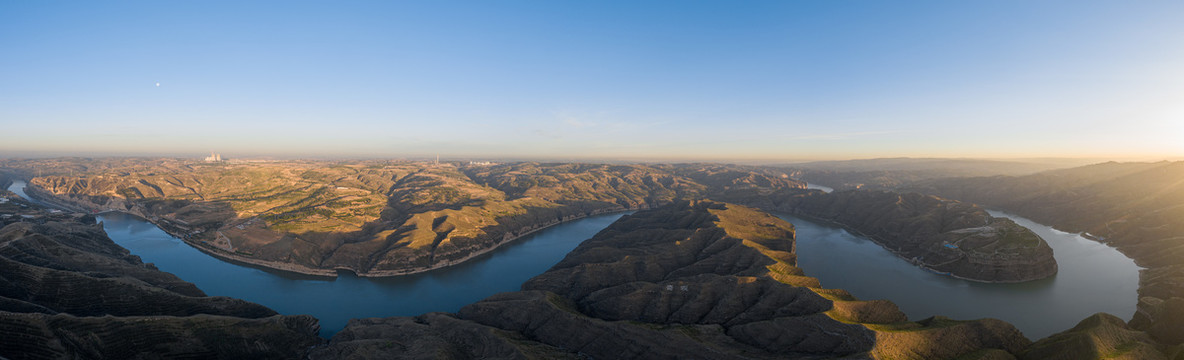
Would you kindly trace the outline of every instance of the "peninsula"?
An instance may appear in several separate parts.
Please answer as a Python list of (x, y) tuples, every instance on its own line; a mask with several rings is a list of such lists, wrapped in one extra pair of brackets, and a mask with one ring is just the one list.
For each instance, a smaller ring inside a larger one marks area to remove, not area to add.
[(1006, 218), (993, 217), (977, 205), (918, 193), (899, 193), (883, 191), (839, 191), (803, 197), (792, 207), (792, 213), (837, 224), (873, 240), (886, 249), (913, 263), (939, 273), (981, 282), (1022, 282), (1045, 278), (1054, 275), (1058, 268), (1051, 247), (1033, 232)]
[(773, 168), (712, 164), (632, 165), (511, 163), (507, 164), (376, 161), (331, 162), (305, 161), (250, 163), (201, 162), (178, 159), (67, 159), (38, 165), (52, 174), (32, 179), (25, 191), (40, 200), (85, 213), (116, 211), (139, 215), (197, 248), (216, 257), (269, 268), (322, 276), (336, 276), (342, 270), (370, 277), (411, 274), (460, 263), (542, 228), (583, 217), (610, 212), (651, 208), (679, 200), (713, 199), (820, 218), (865, 234), (899, 256), (937, 272), (976, 281), (993, 282), (1020, 282), (1048, 277), (1057, 272), (1051, 249), (1037, 236), (1006, 219), (993, 218), (974, 205), (914, 194), (860, 191), (823, 194)]
[(752, 208), (711, 201), (679, 202), (626, 216), (581, 245), (550, 270), (523, 284), (523, 291), (499, 294), (465, 307), (455, 314), (435, 313), (412, 317), (355, 320), (326, 345), (311, 352), (310, 359), (400, 357), (408, 351), (449, 355), (459, 358), (544, 358), (715, 359), (871, 357), (881, 359), (943, 359), (972, 356), (1006, 359), (1032, 344), (1010, 324), (996, 320), (956, 321), (939, 317), (910, 322), (890, 301), (860, 301), (841, 289), (826, 289), (796, 266), (793, 225)]

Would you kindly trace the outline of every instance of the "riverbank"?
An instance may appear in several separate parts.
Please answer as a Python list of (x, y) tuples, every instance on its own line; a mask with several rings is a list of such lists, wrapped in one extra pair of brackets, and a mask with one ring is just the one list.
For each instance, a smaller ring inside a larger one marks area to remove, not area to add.
[[(491, 246), (475, 249), (459, 258), (439, 262), (426, 266), (388, 270), (372, 270), (366, 271), (344, 266), (329, 268), (312, 267), (288, 262), (261, 259), (220, 248), (201, 240), (189, 236), (189, 229), (181, 228), (166, 219), (149, 215), (129, 202), (117, 201), (102, 209), (92, 209), (83, 204), (72, 204), (67, 200), (61, 199), (35, 186), (27, 186), (24, 192), (37, 200), (70, 210), (92, 213), (113, 211), (128, 214), (143, 219), (198, 250), (217, 259), (237, 264), (301, 275), (330, 278), (336, 278), (340, 271), (348, 271), (360, 277), (378, 278), (403, 276), (431, 271), (461, 264), (488, 253), (523, 237), (556, 225), (591, 216), (644, 209), (649, 206), (625, 207), (598, 209), (562, 217), (551, 221), (524, 227), (517, 231), (508, 231), (500, 235), (492, 234), (488, 236), (502, 239)], [(813, 216), (794, 208), (791, 214), (840, 227), (870, 240), (896, 256), (927, 271), (964, 280), (987, 283), (1015, 283), (1029, 281), (1034, 279), (1007, 280), (974, 278), (939, 269), (914, 257), (909, 257), (903, 252), (890, 246), (891, 242), (874, 235), (864, 233), (844, 224)], [(964, 256), (970, 261), (970, 255), (963, 252)]]
[(605, 215), (649, 209), (647, 207), (623, 208), (617, 209), (595, 210), (590, 212), (573, 216), (564, 217), (562, 221), (557, 221), (541, 225), (537, 225), (532, 229), (515, 235), (503, 236), (503, 240), (491, 247), (483, 248), (461, 258), (456, 260), (443, 262), (439, 265), (428, 267), (414, 268), (406, 270), (384, 270), (372, 271), (365, 273), (355, 273), (362, 277), (390, 277), (415, 274), (444, 268), (461, 264), (480, 256), (491, 252), (505, 245), (527, 236), (548, 228), (574, 221), (587, 218), (591, 216)]
[(789, 212), (784, 212), (784, 218), (796, 224), (798, 264), (807, 275), (819, 278), (826, 288), (843, 288), (859, 298), (892, 300), (913, 320), (939, 315), (957, 319), (996, 318), (1016, 325), (1029, 339), (1036, 340), (1070, 328), (1082, 319), (1098, 312), (1104, 312), (1126, 318), (1134, 314), (1137, 299), (1138, 270), (1129, 259), (1117, 251), (1069, 234), (1056, 234), (1051, 228), (1023, 218), (1011, 218), (1017, 223), (1029, 228), (1045, 239), (1055, 251), (1059, 271), (1055, 277), (1020, 283), (993, 283), (966, 280), (939, 274), (910, 262), (866, 237), (827, 222), (802, 217), (790, 217)]
[(297, 264), (256, 259), (223, 250), (203, 242), (185, 238), (182, 231), (163, 226), (160, 221), (154, 221), (132, 213), (122, 212), (142, 219), (157, 226), (170, 235), (179, 239), (202, 252), (224, 261), (247, 264), (268, 269), (304, 275), (333, 278), (337, 277), (340, 271), (348, 271), (360, 277), (377, 278), (386, 278), (417, 274), (463, 264), (470, 260), (493, 251), (505, 245), (542, 230), (573, 221), (587, 218), (591, 216), (604, 215), (641, 210), (643, 207), (633, 208), (622, 208), (618, 209), (598, 210), (565, 218), (561, 221), (535, 225), (533, 229), (515, 235), (503, 236), (503, 240), (490, 247), (477, 250), (462, 258), (456, 260), (441, 262), (433, 266), (394, 270), (382, 270), (361, 272), (347, 267), (337, 267), (330, 269), (305, 267)]
[(349, 271), (360, 277), (382, 278), (416, 274), (458, 265), (495, 250), (506, 244), (510, 244), (523, 237), (557, 225), (593, 216), (641, 210), (650, 206), (624, 207), (599, 209), (564, 217), (556, 221), (532, 225), (521, 231), (504, 233), (500, 236), (502, 240), (489, 247), (476, 250), (459, 259), (437, 263), (432, 266), (393, 270), (361, 271), (349, 267), (317, 268), (279, 261), (264, 260), (227, 251), (204, 242), (187, 236), (187, 231), (177, 227), (166, 219), (151, 217), (141, 211), (132, 211), (135, 207), (123, 209), (112, 208), (100, 209), (90, 209), (80, 204), (74, 204), (51, 195), (34, 186), (25, 185), (24, 193), (35, 200), (71, 211), (91, 213), (99, 213), (116, 212), (133, 216), (150, 223), (190, 246), (208, 255), (227, 262), (294, 274), (328, 278), (337, 278), (339, 271)]
[(275, 270), (265, 267), (239, 263), (206, 254), (193, 246), (182, 242), (153, 224), (139, 217), (112, 211), (102, 217), (105, 229), (116, 242), (144, 260), (197, 285), (200, 289), (213, 296), (227, 296), (263, 304), (283, 314), (310, 314), (321, 320), (321, 336), (328, 338), (343, 328), (351, 319), (396, 316), (410, 316), (434, 312), (454, 312), (462, 307), (498, 293), (519, 290), (523, 282), (549, 269), (574, 248), (622, 216), (618, 214), (593, 216), (560, 224), (519, 239), (490, 253), (453, 266), (421, 273), (389, 277), (360, 277), (346, 271), (339, 272), (337, 277), (314, 276)]
[[(1011, 281), (1005, 280), (992, 280), (972, 278), (951, 273), (953, 272), (942, 271), (927, 264), (914, 257), (909, 257), (901, 251), (893, 248), (889, 246), (889, 242), (875, 235), (864, 233), (850, 226), (831, 220), (815, 216), (800, 210), (794, 209), (785, 215), (803, 218), (812, 221), (838, 227), (855, 235), (869, 240), (888, 252), (905, 261), (917, 267), (932, 273), (953, 278), (981, 283), (986, 283), (1011, 284), (1022, 283), (1040, 279), (1028, 279)], [(969, 259), (970, 255), (964, 252), (962, 253)]]

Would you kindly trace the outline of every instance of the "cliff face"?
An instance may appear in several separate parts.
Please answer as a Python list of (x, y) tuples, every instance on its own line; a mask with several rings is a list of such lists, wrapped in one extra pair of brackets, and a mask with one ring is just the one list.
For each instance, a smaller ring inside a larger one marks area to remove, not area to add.
[(44, 212), (32, 206), (25, 208), (9, 203), (0, 205), (0, 214), (17, 215), (0, 222), (0, 339), (0, 356), (13, 359), (66, 358), (97, 359), (151, 357), (292, 358), (318, 342), (316, 319), (306, 316), (282, 316), (261, 305), (225, 297), (209, 297), (193, 285), (144, 263), (110, 240), (92, 217)]
[[(412, 357), (407, 349), (426, 349), (463, 358), (485, 357), (528, 358), (585, 356), (595, 358), (766, 358), (805, 357), (950, 358), (987, 351), (1015, 354), (1031, 343), (1013, 327), (997, 320), (955, 321), (935, 318), (912, 323), (889, 301), (858, 301), (842, 290), (825, 289), (797, 268), (792, 225), (772, 216), (741, 206), (708, 201), (682, 202), (626, 216), (581, 245), (549, 271), (523, 284), (523, 291), (495, 295), (452, 314), (427, 314), (420, 317), (354, 320), (326, 346), (313, 351), (312, 358), (345, 358)], [(967, 341), (943, 342), (938, 339), (963, 339)]]

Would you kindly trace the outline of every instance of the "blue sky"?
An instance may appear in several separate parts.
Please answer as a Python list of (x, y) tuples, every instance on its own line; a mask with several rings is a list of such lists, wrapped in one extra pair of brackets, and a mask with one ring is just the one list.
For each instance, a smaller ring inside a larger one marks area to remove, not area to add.
[(800, 160), (904, 156), (953, 157), (1184, 157), (1184, 1), (888, 1), (614, 2), (519, 1), (325, 2), (0, 2), (0, 3), (0, 153), (195, 154), (216, 150), (230, 156), (498, 157), (678, 160)]

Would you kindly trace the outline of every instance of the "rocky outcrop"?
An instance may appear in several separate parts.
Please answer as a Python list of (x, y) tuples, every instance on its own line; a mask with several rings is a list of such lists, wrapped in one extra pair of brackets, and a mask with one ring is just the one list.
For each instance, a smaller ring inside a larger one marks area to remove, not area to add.
[[(294, 358), (319, 341), (317, 320), (307, 316), (282, 316), (264, 306), (232, 298), (207, 296), (194, 285), (147, 264), (110, 240), (91, 216), (55, 215), (30, 207), (19, 209), (26, 217), (12, 217), (32, 222), (0, 223), (0, 337), (0, 357), (22, 359), (196, 358)], [(9, 204), (0, 213), (13, 214), (18, 208)]]
[[(742, 206), (706, 201), (678, 203), (626, 216), (579, 246), (551, 270), (523, 284), (523, 291), (499, 294), (461, 309), (457, 314), (430, 314), (418, 317), (356, 320), (311, 356), (315, 358), (342, 358), (411, 357), (405, 349), (429, 349), (463, 358), (499, 355), (511, 358), (582, 356), (594, 358), (695, 358), (720, 359), (808, 357), (949, 358), (985, 352), (1019, 353), (1030, 342), (1011, 325), (995, 320), (961, 321), (934, 318), (912, 323), (889, 301), (860, 301), (841, 290), (821, 288), (817, 280), (806, 276), (796, 266), (793, 225), (770, 215)], [(449, 342), (464, 338), (460, 346)]]
[(1180, 344), (1184, 343), (1184, 318), (1184, 298), (1174, 297), (1167, 300), (1151, 297), (1140, 299), (1139, 308), (1130, 323), (1131, 328), (1145, 331), (1154, 339), (1166, 344)]

